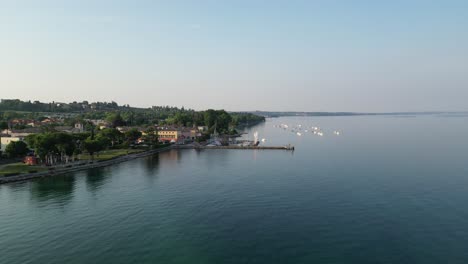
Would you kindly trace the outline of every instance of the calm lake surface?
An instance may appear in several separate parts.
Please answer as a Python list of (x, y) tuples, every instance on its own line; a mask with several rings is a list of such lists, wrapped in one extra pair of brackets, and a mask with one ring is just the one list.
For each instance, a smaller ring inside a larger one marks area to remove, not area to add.
[[(171, 151), (105, 168), (96, 169), (62, 176), (0, 186), (0, 264), (28, 263), (296, 263), (468, 263), (468, 115), (422, 115), (416, 116), (294, 117), (270, 119), (265, 123), (250, 129), (250, 138), (255, 130), (267, 140), (266, 145), (296, 145), (296, 151), (207, 150), (200, 151), (190, 150)], [(322, 138), (306, 132), (300, 137), (290, 131), (273, 127), (282, 123), (290, 125), (320, 126), (325, 134)], [(340, 137), (333, 134), (334, 130), (342, 131)]]

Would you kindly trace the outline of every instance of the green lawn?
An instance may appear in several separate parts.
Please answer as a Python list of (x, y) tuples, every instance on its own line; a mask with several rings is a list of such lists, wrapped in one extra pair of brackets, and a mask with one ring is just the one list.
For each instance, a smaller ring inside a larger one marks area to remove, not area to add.
[(13, 164), (1, 165), (0, 168), (0, 176), (4, 176), (5, 174), (16, 173), (27, 173), (30, 171), (35, 171), (39, 172), (47, 170), (46, 168), (38, 166), (30, 166), (23, 163), (11, 163)]
[[(116, 157), (134, 153), (142, 152), (145, 150), (139, 149), (115, 149), (111, 150), (102, 151), (98, 154), (95, 154), (94, 160), (106, 160), (111, 159)], [(84, 154), (80, 155), (80, 160), (90, 160), (91, 156), (87, 154)]]

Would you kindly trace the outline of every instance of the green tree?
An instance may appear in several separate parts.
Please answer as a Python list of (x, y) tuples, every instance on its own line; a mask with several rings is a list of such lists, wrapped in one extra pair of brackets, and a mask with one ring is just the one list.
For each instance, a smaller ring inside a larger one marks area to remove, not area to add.
[(205, 126), (209, 127), (207, 128), (211, 128), (215, 125), (216, 119), (216, 111), (212, 109), (208, 109), (210, 110), (205, 111), (203, 115), (204, 119)]
[(231, 116), (225, 111), (223, 110), (218, 110), (220, 111), (216, 111), (217, 117), (216, 115), (217, 129), (221, 132), (226, 133), (229, 131), (229, 127), (232, 120)]
[(5, 153), (9, 158), (24, 157), (28, 152), (29, 151), (26, 143), (22, 141), (12, 141), (7, 145), (5, 149)]
[(8, 129), (8, 123), (6, 121), (2, 121), (1, 123), (0, 121), (0, 130)]
[(125, 139), (128, 141), (126, 142), (132, 143), (142, 136), (142, 133), (135, 128), (133, 128), (126, 132), (125, 133)]
[(174, 123), (181, 126), (186, 126), (188, 122), (190, 122), (191, 119), (189, 115), (183, 112), (180, 112), (176, 113), (173, 119), (174, 119)]
[(103, 150), (104, 149), (103, 142), (98, 139), (94, 139), (88, 138), (83, 143), (83, 147), (91, 156), (93, 160), (94, 158), (94, 154), (99, 152)]
[(57, 150), (60, 155), (60, 160), (66, 162), (67, 164), (69, 160), (73, 155), (75, 151), (76, 147), (76, 142), (71, 134), (63, 133), (53, 133), (52, 135), (55, 143), (55, 146)]
[(120, 113), (121, 112), (117, 112), (113, 113), (108, 113), (107, 118), (106, 116), (106, 121), (108, 121), (111, 125), (114, 128), (118, 126), (122, 126), (125, 125), (125, 122)]
[(118, 130), (114, 128), (106, 128), (101, 130), (100, 130), (97, 136), (98, 138), (107, 139), (112, 147), (113, 147), (121, 141), (124, 135)]
[(156, 131), (153, 127), (149, 127), (145, 132), (145, 134), (144, 139), (146, 143), (152, 147), (153, 147), (157, 146), (158, 142), (158, 136), (157, 129)]
[(62, 162), (68, 162), (76, 152), (77, 147), (77, 143), (79, 140), (80, 134), (74, 135), (62, 132), (49, 132), (47, 133), (35, 134), (27, 136), (25, 140), (31, 148), (33, 148), (36, 154), (40, 159), (41, 161), (51, 165)]

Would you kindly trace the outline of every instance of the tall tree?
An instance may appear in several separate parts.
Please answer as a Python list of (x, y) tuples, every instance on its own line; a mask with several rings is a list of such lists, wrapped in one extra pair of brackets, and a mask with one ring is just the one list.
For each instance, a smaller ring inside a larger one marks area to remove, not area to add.
[(12, 141), (7, 145), (5, 149), (5, 153), (9, 158), (24, 157), (28, 152), (29, 151), (26, 143), (22, 141)]
[(119, 111), (114, 113), (109, 113), (106, 118), (106, 121), (108, 121), (114, 129), (116, 127), (125, 125), (125, 122), (122, 117)]
[(121, 141), (123, 137), (123, 134), (118, 130), (114, 128), (106, 128), (104, 129), (99, 131), (98, 136), (98, 137), (103, 138), (107, 138), (109, 141), (111, 145), (111, 147), (113, 147)]
[(135, 128), (133, 128), (126, 132), (125, 133), (125, 137), (128, 143), (132, 143), (142, 136), (142, 133)]

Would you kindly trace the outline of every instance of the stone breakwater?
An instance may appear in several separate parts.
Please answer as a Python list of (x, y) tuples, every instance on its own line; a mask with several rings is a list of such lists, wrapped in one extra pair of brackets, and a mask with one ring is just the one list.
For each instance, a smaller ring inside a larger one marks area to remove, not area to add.
[(137, 153), (121, 156), (113, 159), (101, 161), (97, 161), (81, 162), (63, 166), (61, 167), (51, 167), (48, 171), (33, 173), (14, 175), (16, 176), (0, 177), (0, 184), (8, 183), (13, 182), (24, 181), (36, 178), (40, 178), (53, 176), (73, 172), (102, 167), (108, 166), (135, 159), (152, 155), (161, 152), (169, 150), (173, 148), (173, 145), (168, 147)]

